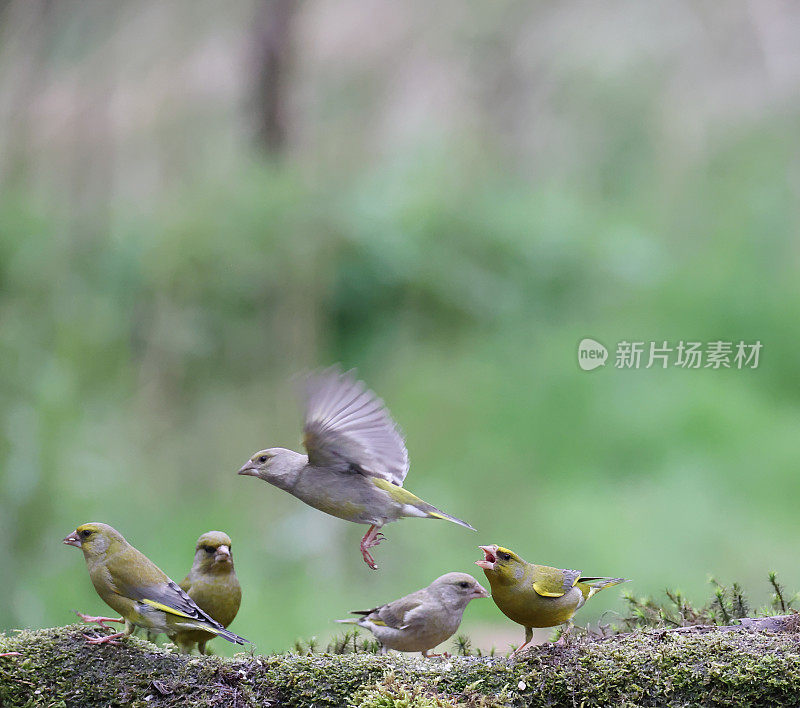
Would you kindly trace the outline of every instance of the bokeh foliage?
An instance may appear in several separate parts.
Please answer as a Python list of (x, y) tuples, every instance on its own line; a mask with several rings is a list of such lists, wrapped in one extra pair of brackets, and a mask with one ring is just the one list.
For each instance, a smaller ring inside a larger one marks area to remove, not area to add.
[[(800, 332), (797, 74), (763, 59), (781, 49), (780, 18), (749, 18), (743, 3), (717, 9), (686, 3), (669, 21), (633, 2), (591, 12), (577, 1), (556, 9), (504, 1), (502, 22), (478, 2), (449, 14), (442, 8), (385, 9), (353, 3), (307, 2), (296, 11), (288, 95), (290, 140), (278, 156), (259, 149), (248, 125), (250, 24), (257, 4), (241, 3), (234, 12), (195, 3), (6, 3), (0, 57), (0, 109), (6, 128), (0, 152), (0, 528), (5, 600), (0, 606), (0, 628), (66, 623), (71, 609), (101, 612), (77, 553), (59, 542), (75, 525), (92, 519), (110, 522), (175, 578), (188, 569), (196, 536), (214, 527), (229, 532), (245, 596), (235, 629), (265, 650), (288, 648), (296, 638), (331, 634), (331, 619), (415, 589), (445, 571), (473, 569), (477, 543), (502, 543), (531, 560), (634, 578), (637, 596), (676, 586), (702, 597), (708, 574), (760, 588), (765, 573), (776, 568), (789, 588), (800, 585), (796, 561), (800, 395), (796, 350)], [(478, 527), (477, 535), (443, 523), (411, 520), (392, 526), (376, 556), (382, 570), (369, 574), (356, 549), (362, 529), (319, 515), (266, 485), (233, 474), (246, 457), (264, 445), (298, 445), (297, 373), (336, 361), (355, 367), (388, 404), (408, 438), (412, 462), (408, 488)], [(612, 347), (618, 340), (762, 340), (764, 348), (758, 370), (578, 370), (576, 343), (587, 335)], [(496, 644), (520, 639), (489, 601), (471, 605), (463, 630), (497, 625)], [(625, 605), (610, 591), (592, 600), (579, 623)], [(387, 28), (380, 43), (363, 30), (371, 21)]]

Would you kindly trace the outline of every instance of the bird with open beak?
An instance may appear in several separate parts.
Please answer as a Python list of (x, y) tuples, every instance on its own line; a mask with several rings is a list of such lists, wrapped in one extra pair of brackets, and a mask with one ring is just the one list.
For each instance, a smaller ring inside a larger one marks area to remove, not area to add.
[(576, 570), (566, 570), (529, 563), (510, 550), (496, 545), (478, 546), (484, 552), (484, 558), (475, 562), (484, 572), (490, 584), (492, 598), (499, 609), (508, 617), (525, 628), (525, 642), (515, 650), (515, 654), (528, 646), (533, 637), (533, 628), (555, 627), (565, 623), (570, 623), (576, 611), (582, 607), (588, 599), (604, 588), (628, 581), (622, 578), (586, 577)]
[(370, 630), (381, 644), (382, 653), (389, 649), (407, 652), (420, 652), (427, 658), (430, 650), (450, 637), (457, 631), (467, 604), (473, 599), (488, 597), (488, 592), (471, 576), (465, 573), (451, 572), (436, 579), (428, 586), (390, 603), (366, 611), (353, 611), (361, 617), (335, 621), (342, 623), (353, 624)]
[(370, 568), (378, 569), (369, 551), (384, 538), (380, 530), (386, 524), (405, 517), (415, 517), (444, 519), (473, 530), (471, 525), (434, 507), (402, 487), (409, 468), (408, 453), (402, 436), (381, 400), (350, 372), (344, 373), (335, 367), (308, 378), (304, 436), (306, 455), (283, 448), (268, 448), (255, 453), (237, 473), (257, 477), (291, 494), (312, 507), (342, 519), (370, 526), (360, 544), (363, 559)]

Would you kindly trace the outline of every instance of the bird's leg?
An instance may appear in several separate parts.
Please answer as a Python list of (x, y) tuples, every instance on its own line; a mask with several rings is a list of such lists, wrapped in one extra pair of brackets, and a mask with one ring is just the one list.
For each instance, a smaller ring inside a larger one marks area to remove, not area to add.
[[(84, 633), (83, 635), (89, 644), (111, 644), (118, 645), (117, 639), (124, 636), (129, 636), (135, 632), (136, 626), (126, 619), (104, 618), (94, 618), (92, 619), (118, 622), (121, 621), (125, 623), (125, 630), (121, 632), (106, 635), (99, 637), (93, 637)], [(107, 629), (111, 629), (101, 622), (97, 622), (103, 627)]]
[(8, 652), (4, 653), (0, 653), (0, 658), (7, 657), (17, 656), (21, 656), (23, 655), (19, 652)]
[(378, 567), (368, 550), (370, 548), (378, 545), (385, 537), (379, 530), (379, 526), (372, 524), (360, 542), (360, 547), (364, 561), (371, 569), (376, 570)]
[(119, 642), (115, 641), (116, 639), (125, 636), (129, 633), (123, 631), (123, 632), (116, 633), (99, 637), (94, 637), (84, 634), (83, 635), (89, 644), (107, 644), (119, 645)]
[(525, 642), (520, 646), (512, 652), (511, 656), (514, 656), (525, 649), (531, 642), (533, 638), (533, 633), (532, 628), (526, 627), (525, 630)]
[(450, 654), (446, 651), (440, 654), (432, 653), (428, 653), (430, 651), (426, 650), (421, 653), (424, 658), (431, 658), (435, 657), (450, 658)]
[(113, 629), (104, 624), (107, 622), (117, 622), (122, 623), (126, 621), (122, 618), (113, 618), (87, 615), (76, 611), (77, 616), (87, 623), (96, 623), (106, 629)]

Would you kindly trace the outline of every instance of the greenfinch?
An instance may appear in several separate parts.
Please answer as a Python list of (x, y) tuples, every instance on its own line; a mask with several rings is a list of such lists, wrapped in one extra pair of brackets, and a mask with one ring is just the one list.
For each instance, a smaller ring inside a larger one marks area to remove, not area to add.
[(64, 539), (62, 543), (80, 548), (83, 552), (92, 583), (103, 601), (121, 615), (123, 619), (82, 616), (88, 621), (94, 621), (105, 627), (108, 621), (125, 621), (125, 631), (97, 638), (84, 635), (93, 644), (114, 643), (117, 638), (132, 634), (138, 626), (154, 633), (166, 633), (172, 640), (182, 631), (201, 629), (236, 644), (244, 644), (250, 642), (227, 630), (199, 607), (192, 598), (145, 556), (127, 542), (119, 532), (107, 524), (92, 522), (81, 525)]
[(362, 558), (371, 569), (378, 568), (368, 549), (379, 544), (384, 537), (379, 530), (386, 524), (405, 517), (415, 517), (444, 519), (474, 530), (470, 524), (440, 510), (404, 489), (402, 485), (409, 468), (408, 454), (402, 435), (380, 399), (350, 372), (344, 373), (335, 367), (309, 377), (306, 390), (306, 406), (303, 442), (307, 455), (277, 447), (257, 451), (237, 473), (257, 477), (293, 495), (310, 506), (342, 519), (370, 526), (360, 543)]
[(453, 635), (460, 625), (465, 608), (472, 599), (488, 597), (488, 592), (469, 574), (453, 572), (439, 577), (428, 586), (397, 600), (370, 610), (352, 612), (362, 617), (339, 620), (336, 622), (353, 624), (368, 629), (380, 641), (382, 653), (389, 649), (407, 652), (420, 652), (427, 658), (430, 650)]
[[(201, 535), (197, 541), (195, 555), (191, 571), (179, 585), (199, 607), (226, 629), (236, 617), (241, 601), (241, 588), (234, 569), (231, 540), (227, 534), (219, 531), (211, 531)], [(206, 643), (217, 635), (205, 630), (180, 630), (176, 635), (175, 642), (185, 653), (189, 653), (196, 642), (200, 654), (206, 654)]]
[(514, 653), (522, 651), (533, 639), (533, 628), (553, 627), (570, 622), (576, 611), (582, 607), (587, 600), (602, 589), (628, 581), (622, 578), (584, 577), (580, 571), (561, 569), (529, 563), (510, 550), (496, 545), (478, 546), (484, 552), (484, 559), (476, 561), (476, 565), (482, 568), (490, 584), (492, 596), (497, 607), (508, 617), (525, 628), (525, 641)]

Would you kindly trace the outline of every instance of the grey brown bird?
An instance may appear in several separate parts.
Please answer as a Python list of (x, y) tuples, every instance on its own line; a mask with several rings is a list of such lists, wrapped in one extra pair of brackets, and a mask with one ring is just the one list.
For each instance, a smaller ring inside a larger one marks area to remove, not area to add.
[(453, 635), (460, 625), (465, 608), (472, 599), (488, 597), (488, 592), (471, 576), (465, 573), (453, 572), (439, 577), (428, 586), (397, 600), (370, 610), (352, 612), (362, 617), (339, 620), (337, 622), (357, 625), (371, 631), (381, 644), (383, 653), (390, 649), (406, 652), (420, 652), (427, 657), (430, 650)]
[(402, 435), (380, 399), (350, 372), (344, 373), (335, 367), (308, 378), (306, 390), (306, 407), (303, 442), (307, 454), (276, 447), (257, 451), (237, 473), (257, 477), (291, 494), (312, 507), (342, 519), (370, 526), (360, 545), (363, 560), (374, 570), (377, 566), (369, 551), (384, 538), (380, 530), (386, 524), (405, 517), (415, 517), (444, 519), (474, 530), (470, 524), (446, 513), (417, 497), (402, 486), (409, 469), (408, 454)]

